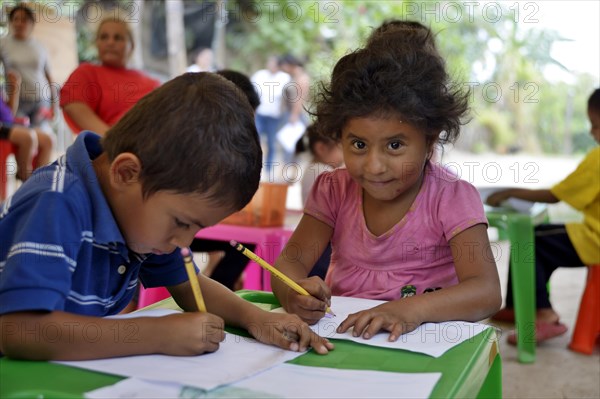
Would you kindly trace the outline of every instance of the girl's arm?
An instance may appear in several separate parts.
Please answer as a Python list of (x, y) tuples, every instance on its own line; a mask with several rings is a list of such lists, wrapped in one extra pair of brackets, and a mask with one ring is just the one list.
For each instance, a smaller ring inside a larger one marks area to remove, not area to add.
[(97, 114), (86, 104), (81, 102), (74, 102), (68, 104), (63, 107), (64, 112), (68, 115), (69, 118), (83, 130), (89, 130), (101, 135), (104, 135), (109, 128), (107, 124), (99, 118)]
[(173, 355), (194, 355), (217, 350), (220, 342), (224, 339), (223, 321), (216, 316), (206, 313), (191, 313), (177, 314), (161, 317), (146, 317), (113, 319), (85, 316), (59, 311), (50, 312), (16, 312), (0, 316), (0, 350), (8, 357), (33, 360), (82, 360), (157, 353)]
[(501, 307), (501, 294), (498, 273), (489, 242), (485, 225), (478, 224), (460, 233), (450, 240), (451, 249), (459, 282), (457, 285), (432, 292), (388, 302), (371, 309), (350, 315), (339, 327), (338, 332), (345, 332), (352, 326), (355, 336), (361, 335), (368, 339), (382, 329), (390, 332), (390, 341), (395, 341), (402, 334), (412, 331), (424, 322), (438, 322), (454, 320), (479, 321), (495, 313)]
[(333, 232), (331, 227), (311, 216), (305, 214), (281, 253), (273, 265), (308, 291), (312, 296), (300, 295), (276, 278), (271, 279), (272, 290), (282, 305), (288, 313), (295, 313), (302, 319), (311, 324), (315, 323), (323, 317), (326, 309), (330, 304), (331, 291), (323, 281), (318, 277), (307, 278), (308, 274), (329, 243)]
[(504, 201), (511, 197), (533, 202), (550, 203), (556, 203), (560, 201), (550, 190), (546, 189), (535, 190), (514, 188), (496, 192), (492, 194), (487, 198), (486, 203), (492, 206), (499, 206)]

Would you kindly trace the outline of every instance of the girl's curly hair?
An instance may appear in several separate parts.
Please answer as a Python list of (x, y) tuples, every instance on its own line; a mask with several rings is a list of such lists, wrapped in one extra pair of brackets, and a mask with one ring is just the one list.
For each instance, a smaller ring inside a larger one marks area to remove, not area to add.
[(457, 139), (462, 121), (468, 110), (468, 94), (462, 87), (451, 82), (445, 68), (445, 62), (436, 49), (430, 29), (414, 29), (408, 35), (405, 29), (392, 29), (370, 38), (366, 47), (347, 54), (339, 60), (333, 70), (330, 83), (322, 84), (315, 100), (315, 108), (313, 114), (321, 131), (337, 139), (341, 137), (342, 128), (351, 118), (372, 116), (383, 117), (398, 117), (403, 121), (413, 124), (425, 133), (429, 144), (452, 142)]

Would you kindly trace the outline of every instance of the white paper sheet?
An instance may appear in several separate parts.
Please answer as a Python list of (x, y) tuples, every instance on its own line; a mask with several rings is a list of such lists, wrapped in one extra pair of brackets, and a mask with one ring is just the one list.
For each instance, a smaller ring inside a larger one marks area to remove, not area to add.
[(412, 332), (401, 335), (396, 342), (388, 342), (389, 333), (384, 331), (367, 340), (352, 336), (352, 329), (343, 334), (336, 333), (337, 327), (346, 319), (349, 314), (374, 307), (385, 302), (381, 301), (357, 298), (333, 296), (331, 300), (331, 309), (335, 312), (336, 317), (327, 316), (311, 327), (316, 333), (324, 337), (330, 338), (351, 340), (363, 344), (381, 347), (400, 349), (422, 353), (435, 357), (439, 357), (447, 351), (457, 345), (476, 336), (490, 326), (484, 324), (461, 321), (453, 321), (438, 323), (425, 323)]
[[(220, 343), (220, 347), (216, 352), (195, 356), (184, 357), (161, 355), (132, 356), (97, 360), (57, 362), (65, 365), (128, 377), (133, 377), (150, 380), (176, 383), (206, 389), (212, 389), (218, 386), (232, 383), (300, 356), (302, 353), (289, 351), (273, 346), (262, 344), (253, 339), (226, 333), (226, 340)], [(136, 317), (162, 315), (175, 312), (152, 311), (146, 312), (136, 312)]]
[(162, 383), (129, 378), (111, 386), (88, 392), (85, 396), (90, 399), (117, 398), (173, 398), (177, 397), (246, 398), (429, 398), (442, 373), (403, 373), (311, 367), (288, 364), (283, 364), (234, 384), (208, 392), (191, 389), (175, 384)]

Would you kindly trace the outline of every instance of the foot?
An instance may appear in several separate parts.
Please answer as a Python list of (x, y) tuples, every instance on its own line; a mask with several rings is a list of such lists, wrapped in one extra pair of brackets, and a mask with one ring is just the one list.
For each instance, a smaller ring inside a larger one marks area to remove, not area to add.
[[(535, 324), (535, 334), (534, 338), (536, 343), (538, 344), (547, 340), (563, 335), (568, 330), (567, 326), (559, 322), (558, 320), (554, 322), (547, 322), (538, 320)], [(507, 338), (507, 342), (512, 345), (517, 345), (517, 337), (516, 332), (512, 332)]]

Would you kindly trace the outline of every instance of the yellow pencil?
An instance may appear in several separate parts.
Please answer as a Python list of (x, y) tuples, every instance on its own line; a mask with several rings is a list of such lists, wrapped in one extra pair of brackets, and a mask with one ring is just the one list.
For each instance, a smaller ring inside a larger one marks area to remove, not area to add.
[[(260, 257), (235, 240), (231, 240), (230, 244), (239, 251), (250, 259), (254, 261), (273, 275), (278, 278), (282, 281), (289, 287), (299, 294), (303, 295), (310, 296), (311, 294), (298, 284), (283, 273), (268, 263)], [(332, 310), (327, 306), (326, 312), (334, 317), (335, 315)]]
[(186, 269), (193, 293), (199, 312), (207, 312), (205, 304), (201, 291), (197, 275), (192, 261), (191, 252), (188, 248), (182, 248), (181, 251)]

